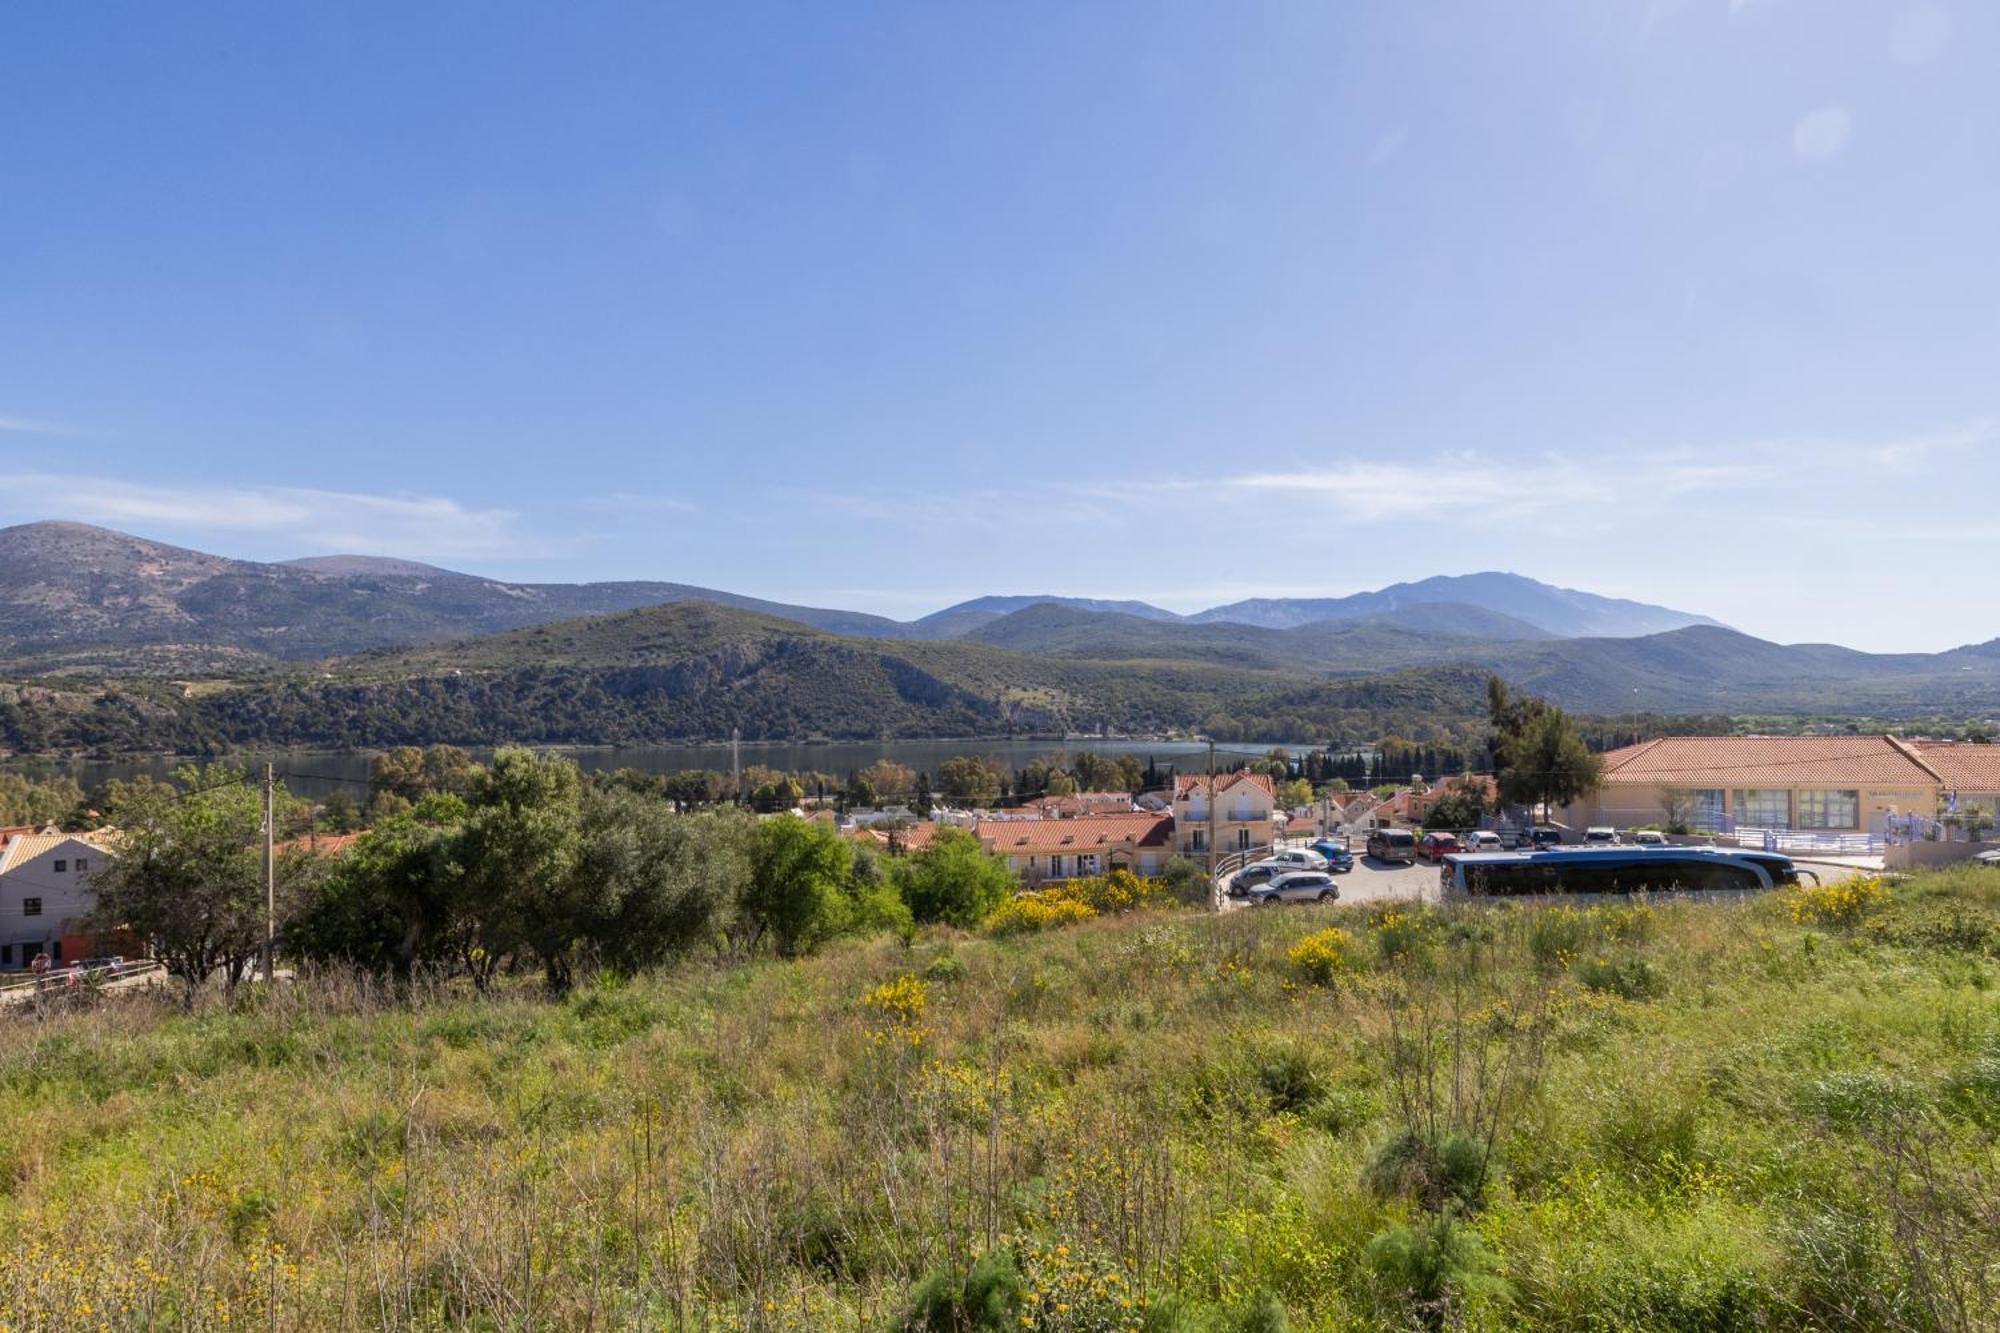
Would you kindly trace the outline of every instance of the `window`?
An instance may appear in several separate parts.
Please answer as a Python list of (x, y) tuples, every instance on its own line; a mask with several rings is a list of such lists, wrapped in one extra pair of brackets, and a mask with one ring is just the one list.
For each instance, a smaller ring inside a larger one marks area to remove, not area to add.
[(1851, 790), (1811, 790), (1799, 792), (1798, 827), (1806, 829), (1854, 829), (1859, 827), (1859, 809), (1858, 792)]
[(1745, 790), (1739, 789), (1732, 794), (1736, 825), (1757, 828), (1782, 828), (1791, 827), (1790, 794), (1786, 789), (1767, 789)]
[(1063, 858), (1058, 854), (1050, 854), (1048, 873), (1051, 878), (1061, 877), (1063, 870)]
[(88, 863), (86, 858), (78, 858), (75, 863), (75, 868), (77, 872), (82, 873), (88, 871)]
[(1204, 831), (1198, 828), (1193, 830), (1189, 844), (1190, 850), (1197, 852), (1205, 850)]
[(13, 963), (13, 952), (14, 946), (10, 944), (0, 945), (0, 967), (11, 967)]
[(1096, 854), (1079, 854), (1076, 860), (1076, 870), (1079, 875), (1095, 874), (1098, 870), (1098, 858)]
[(42, 899), (38, 897), (25, 897), (23, 901), (23, 915), (29, 917), (42, 915)]
[(53, 862), (53, 870), (57, 873), (65, 873), (68, 868), (68, 864), (66, 860), (62, 859), (58, 859)]
[(1696, 789), (1691, 792), (1689, 819), (1692, 828), (1709, 831), (1721, 830), (1724, 820), (1724, 792), (1720, 789)]

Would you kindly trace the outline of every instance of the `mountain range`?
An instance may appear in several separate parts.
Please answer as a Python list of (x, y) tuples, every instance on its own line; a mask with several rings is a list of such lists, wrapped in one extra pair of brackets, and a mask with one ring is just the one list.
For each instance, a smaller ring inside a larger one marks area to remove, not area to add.
[[(1429, 579), (1343, 599), (1261, 600), (1183, 617), (1143, 603), (1028, 596), (978, 598), (909, 623), (834, 609), (794, 607), (676, 583), (511, 584), (408, 562), (342, 555), (271, 564), (236, 561), (69, 523), (0, 529), (0, 669), (0, 748), (210, 748), (235, 744), (378, 745), (420, 740), (622, 742), (712, 739), (737, 728), (755, 739), (1201, 732), (1232, 739), (1360, 739), (1440, 727), (1474, 733), (1488, 673), (1577, 711), (1605, 715), (1664, 713), (1962, 717), (2000, 713), (2000, 639), (1936, 654), (1869, 654), (1827, 644), (1771, 644), (1700, 617), (1495, 574)], [(1564, 633), (1580, 626), (1644, 626), (1666, 618), (1673, 627), (1629, 635)]]
[(1642, 634), (1709, 621), (1703, 616), (1546, 585), (1519, 575), (1492, 573), (1433, 578), (1338, 599), (1264, 599), (1182, 616), (1145, 603), (1043, 595), (980, 596), (906, 623), (848, 610), (791, 605), (674, 582), (516, 583), (469, 575), (411, 561), (356, 555), (321, 556), (276, 563), (235, 560), (78, 523), (40, 522), (0, 529), (0, 656), (47, 666), (108, 666), (135, 656), (110, 649), (146, 649), (136, 661), (194, 663), (205, 648), (224, 669), (241, 670), (249, 653), (276, 661), (295, 661), (448, 640), (578, 617), (691, 600), (756, 612), (838, 634), (874, 638), (935, 640), (963, 638), (1022, 610), (1046, 606), (1166, 625), (1237, 625), (1282, 629), (1329, 622), (1395, 622), (1412, 629), (1500, 637)]

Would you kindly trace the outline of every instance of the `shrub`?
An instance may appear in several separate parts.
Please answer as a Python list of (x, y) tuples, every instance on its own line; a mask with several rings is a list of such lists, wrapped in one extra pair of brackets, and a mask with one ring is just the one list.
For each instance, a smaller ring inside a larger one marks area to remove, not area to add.
[(987, 916), (984, 927), (988, 932), (999, 935), (1033, 932), (1092, 919), (1097, 915), (1087, 904), (1068, 897), (1055, 890), (1038, 890), (1020, 893)]
[(1299, 938), (1287, 952), (1287, 963), (1295, 979), (1305, 983), (1322, 986), (1333, 986), (1352, 971), (1353, 965), (1353, 941), (1349, 933), (1338, 927), (1328, 927)]
[(1634, 1001), (1655, 998), (1665, 991), (1665, 978), (1660, 969), (1645, 959), (1629, 958), (1615, 961), (1599, 956), (1584, 963), (1578, 971), (1579, 979), (1590, 990), (1615, 994), (1624, 999)]
[(904, 1311), (893, 1327), (905, 1333), (998, 1333), (1019, 1328), (1028, 1290), (1010, 1250), (996, 1249), (979, 1256), (964, 1273), (936, 1271), (915, 1285)]
[(975, 926), (1005, 901), (1018, 882), (1004, 860), (988, 853), (974, 836), (958, 828), (940, 828), (931, 846), (894, 862), (890, 875), (916, 922), (940, 922), (963, 927)]
[(1427, 915), (1390, 909), (1375, 921), (1376, 946), (1385, 962), (1419, 961), (1428, 956), (1432, 942), (1431, 921)]
[(1259, 1068), (1259, 1080), (1274, 1112), (1299, 1112), (1316, 1103), (1325, 1093), (1325, 1085), (1321, 1073), (1309, 1056), (1295, 1047), (1285, 1046), (1273, 1051)]
[(1366, 1183), (1379, 1197), (1405, 1197), (1433, 1210), (1450, 1205), (1476, 1208), (1483, 1195), (1487, 1173), (1487, 1157), (1484, 1145), (1465, 1135), (1451, 1132), (1434, 1141), (1409, 1125), (1398, 1128), (1378, 1150), (1366, 1169)]
[(1122, 914), (1150, 904), (1160, 895), (1159, 883), (1120, 868), (1101, 876), (1082, 877), (1016, 895), (987, 916), (983, 925), (990, 933), (1003, 934), (1038, 931), (1049, 927), (1072, 924), (1101, 915)]
[(1879, 877), (1857, 877), (1827, 884), (1799, 884), (1790, 891), (1786, 900), (1791, 920), (1796, 924), (1850, 929), (1879, 914), (1890, 902), (1889, 892)]
[(1596, 924), (1588, 913), (1567, 905), (1560, 905), (1533, 912), (1528, 920), (1528, 941), (1530, 954), (1538, 968), (1545, 972), (1565, 972), (1594, 936)]
[(1411, 1312), (1427, 1326), (1443, 1326), (1452, 1307), (1506, 1299), (1509, 1288), (1494, 1273), (1493, 1257), (1478, 1234), (1447, 1213), (1412, 1224), (1396, 1224), (1375, 1235), (1367, 1247), (1366, 1258), (1388, 1297)]
[(928, 1034), (924, 1021), (929, 992), (924, 981), (906, 973), (869, 991), (863, 998), (862, 1007), (871, 1020), (877, 1041), (889, 1044), (915, 1046), (921, 1045)]
[(923, 973), (924, 980), (948, 984), (961, 980), (967, 975), (967, 968), (963, 961), (951, 953), (942, 953), (934, 957), (926, 966)]

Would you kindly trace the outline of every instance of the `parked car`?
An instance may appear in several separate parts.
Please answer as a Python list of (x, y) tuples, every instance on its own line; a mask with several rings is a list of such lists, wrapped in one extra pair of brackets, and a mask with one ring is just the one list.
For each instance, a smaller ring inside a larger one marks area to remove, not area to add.
[(1563, 842), (1563, 830), (1546, 827), (1537, 827), (1529, 834), (1529, 843), (1535, 851), (1561, 846)]
[(1615, 828), (1605, 826), (1587, 827), (1582, 840), (1585, 846), (1609, 846), (1618, 845), (1620, 840)]
[(1354, 865), (1354, 856), (1345, 846), (1323, 840), (1311, 844), (1311, 849), (1319, 853), (1326, 859), (1328, 871), (1335, 873), (1344, 873), (1352, 870)]
[(1414, 864), (1417, 858), (1417, 840), (1415, 834), (1408, 830), (1383, 828), (1371, 832), (1366, 843), (1366, 854), (1378, 861)]
[(1424, 834), (1418, 845), (1418, 854), (1422, 859), (1434, 862), (1441, 861), (1444, 856), (1461, 850), (1459, 841), (1454, 833), (1434, 831)]
[(1264, 860), (1273, 863), (1306, 870), (1324, 870), (1327, 865), (1327, 858), (1317, 851), (1307, 848), (1295, 848), (1277, 851)]
[(1329, 872), (1308, 870), (1283, 874), (1249, 893), (1249, 900), (1252, 906), (1274, 905), (1283, 902), (1332, 901), (1338, 897), (1339, 889)]
[(1233, 897), (1242, 897), (1255, 888), (1267, 883), (1279, 874), (1294, 872), (1298, 867), (1267, 861), (1261, 861), (1240, 869), (1228, 880), (1227, 893)]
[(2000, 850), (1981, 853), (1973, 858), (1975, 863), (1991, 868), (2000, 869)]
[(1463, 841), (1465, 850), (1469, 852), (1496, 852), (1504, 849), (1500, 835), (1496, 832), (1488, 830), (1471, 831)]
[(1669, 845), (1664, 833), (1657, 830), (1637, 830), (1633, 836), (1634, 845), (1652, 847)]

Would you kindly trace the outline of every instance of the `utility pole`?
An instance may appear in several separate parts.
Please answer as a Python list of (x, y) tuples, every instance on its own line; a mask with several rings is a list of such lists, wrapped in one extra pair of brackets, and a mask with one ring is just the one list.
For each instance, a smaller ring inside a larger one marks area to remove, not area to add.
[(740, 802), (742, 794), (740, 754), (740, 728), (732, 726), (732, 791), (734, 798)]
[(275, 869), (274, 846), (275, 842), (274, 793), (275, 785), (273, 767), (268, 761), (265, 766), (264, 785), (264, 876), (267, 899), (267, 909), (263, 953), (263, 978), (268, 985), (273, 979), (275, 932)]
[(1208, 877), (1210, 882), (1212, 899), (1216, 896), (1215, 884), (1217, 861), (1217, 811), (1216, 806), (1217, 800), (1215, 766), (1215, 741), (1210, 737), (1208, 745), (1207, 809)]

